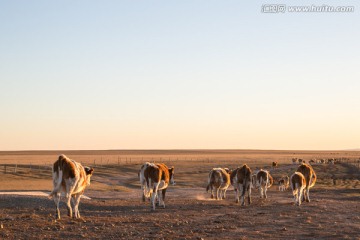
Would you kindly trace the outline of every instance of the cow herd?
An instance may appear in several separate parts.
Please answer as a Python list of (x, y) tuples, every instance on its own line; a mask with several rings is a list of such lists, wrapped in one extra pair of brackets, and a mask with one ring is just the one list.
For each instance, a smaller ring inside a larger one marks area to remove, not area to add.
[[(248, 204), (251, 204), (251, 190), (254, 189), (259, 190), (260, 198), (267, 198), (267, 190), (273, 185), (274, 181), (269, 171), (261, 169), (252, 173), (251, 169), (245, 164), (243, 166), (232, 171), (227, 168), (213, 168), (209, 174), (207, 190), (211, 189), (211, 198), (214, 198), (213, 189), (215, 189), (216, 195), (216, 199), (219, 200), (224, 199), (226, 191), (230, 184), (234, 187), (235, 195), (235, 202), (239, 203), (240, 200), (241, 206), (245, 205), (245, 195), (247, 195)], [(278, 181), (279, 185), (279, 191), (283, 191), (287, 190), (290, 184), (295, 203), (300, 206), (302, 201), (310, 202), (309, 192), (310, 188), (314, 186), (316, 181), (316, 175), (311, 165), (302, 163), (294, 174), (290, 178), (286, 175), (281, 177)]]
[[(274, 180), (269, 171), (261, 169), (253, 172), (247, 164), (232, 170), (225, 168), (214, 168), (210, 170), (206, 190), (211, 192), (211, 198), (218, 200), (226, 199), (226, 192), (231, 184), (234, 188), (236, 204), (240, 202), (241, 206), (245, 206), (245, 198), (247, 198), (247, 203), (251, 205), (251, 193), (252, 189), (258, 190), (260, 194), (260, 198), (267, 198), (267, 190), (273, 185)], [(49, 196), (53, 198), (56, 206), (56, 217), (60, 220), (60, 214), (59, 205), (61, 192), (65, 193), (66, 204), (69, 217), (80, 218), (79, 208), (80, 199), (85, 189), (90, 183), (90, 179), (94, 171), (92, 168), (86, 167), (64, 155), (60, 155), (57, 160), (53, 165), (52, 178), (53, 176), (53, 189)], [(165, 208), (165, 195), (169, 184), (175, 185), (174, 176), (174, 167), (170, 168), (162, 163), (154, 163), (146, 162), (141, 167), (138, 174), (140, 182), (142, 194), (142, 200), (145, 202), (149, 198), (152, 211), (158, 206)], [(316, 181), (316, 175), (311, 165), (302, 163), (291, 177), (285, 176), (278, 179), (279, 187), (279, 191), (284, 191), (291, 187), (295, 203), (300, 206), (302, 201), (310, 202), (309, 192), (310, 188), (314, 186)]]

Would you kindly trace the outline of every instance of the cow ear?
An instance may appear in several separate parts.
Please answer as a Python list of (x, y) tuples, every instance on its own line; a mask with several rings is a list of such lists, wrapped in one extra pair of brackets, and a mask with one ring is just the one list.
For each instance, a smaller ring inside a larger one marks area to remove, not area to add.
[(85, 170), (87, 175), (91, 175), (93, 173), (94, 169), (92, 168), (86, 167)]
[(174, 172), (174, 167), (173, 165), (170, 169), (171, 172)]

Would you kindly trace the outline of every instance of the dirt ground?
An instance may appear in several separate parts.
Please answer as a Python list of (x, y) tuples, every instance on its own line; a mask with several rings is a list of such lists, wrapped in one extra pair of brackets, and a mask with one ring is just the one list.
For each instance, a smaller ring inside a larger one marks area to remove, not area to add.
[[(227, 199), (219, 201), (210, 199), (210, 194), (205, 191), (208, 172), (213, 167), (234, 167), (247, 163), (252, 169), (261, 168), (269, 169), (275, 179), (284, 174), (290, 175), (298, 166), (291, 163), (292, 152), (274, 152), (254, 151), (229, 153), (221, 152), (183, 153), (178, 151), (174, 153), (156, 152), (156, 158), (163, 158), (167, 164), (175, 166), (175, 186), (169, 186), (165, 202), (167, 207), (151, 211), (149, 202), (142, 202), (137, 174), (140, 167), (140, 162), (125, 163), (117, 162), (121, 153), (115, 152), (111, 164), (96, 165), (92, 183), (84, 193), (92, 199), (82, 199), (80, 205), (81, 219), (77, 220), (70, 219), (66, 214), (65, 203), (61, 205), (62, 220), (55, 221), (55, 207), (53, 201), (43, 196), (0, 195), (0, 239), (7, 239), (179, 239), (351, 239), (360, 239), (360, 172), (356, 165), (345, 163), (330, 165), (313, 165), (318, 177), (317, 185), (310, 191), (311, 203), (304, 203), (299, 207), (294, 205), (291, 191), (279, 192), (276, 184), (270, 188), (267, 199), (260, 199), (257, 190), (252, 193), (252, 204), (243, 207), (235, 203), (233, 188), (228, 189)], [(38, 191), (47, 192), (51, 190), (51, 170), (33, 168), (31, 171), (19, 165), (39, 161), (43, 156), (51, 156), (54, 162), (57, 153), (48, 152), (44, 154), (34, 153), (18, 154), (0, 153), (0, 163), (11, 163), (10, 159), (15, 159), (19, 166), (17, 171), (4, 173), (0, 168), (0, 192), (16, 191)], [(306, 160), (316, 156), (359, 157), (360, 153), (352, 152), (295, 152)], [(92, 157), (109, 154), (89, 151), (85, 153), (67, 154), (74, 159), (82, 159), (83, 155)], [(136, 153), (126, 152), (127, 156), (147, 161), (152, 158), (148, 152)], [(271, 161), (280, 159), (280, 167), (274, 170), (269, 167)]]

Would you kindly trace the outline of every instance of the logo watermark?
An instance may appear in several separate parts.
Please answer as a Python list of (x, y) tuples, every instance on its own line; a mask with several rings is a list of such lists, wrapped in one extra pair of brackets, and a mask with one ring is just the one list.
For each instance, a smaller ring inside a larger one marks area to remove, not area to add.
[(341, 6), (319, 5), (297, 6), (288, 6), (284, 4), (265, 4), (261, 6), (261, 12), (264, 13), (317, 13), (352, 13), (356, 10), (354, 6)]

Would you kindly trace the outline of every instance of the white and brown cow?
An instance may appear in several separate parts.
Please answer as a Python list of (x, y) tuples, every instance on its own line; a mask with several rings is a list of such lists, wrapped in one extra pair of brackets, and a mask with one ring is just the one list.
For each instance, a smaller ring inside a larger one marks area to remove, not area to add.
[[(144, 171), (144, 177), (146, 182), (146, 186), (145, 197), (151, 198), (152, 209), (155, 210), (156, 201), (157, 197), (158, 199), (159, 206), (163, 206), (165, 209), (165, 201), (164, 203), (166, 191), (169, 184), (169, 182), (174, 185), (175, 184), (174, 177), (174, 167), (168, 168), (165, 164), (161, 163), (159, 164), (151, 164), (146, 167)], [(160, 190), (162, 190), (162, 194), (158, 194)]]
[(311, 166), (311, 165), (303, 163), (303, 164), (298, 167), (297, 172), (298, 172), (302, 173), (305, 178), (306, 182), (306, 188), (304, 191), (303, 198), (306, 202), (310, 202), (309, 193), (310, 188), (311, 188), (315, 185), (317, 177), (316, 176), (315, 172)]
[(207, 193), (210, 189), (211, 194), (211, 198), (214, 198), (214, 194), (213, 191), (217, 192), (216, 193), (216, 200), (226, 199), (226, 192), (228, 188), (230, 185), (230, 173), (229, 175), (230, 170), (226, 168), (227, 169), (221, 168), (214, 168), (210, 171), (208, 179), (208, 184), (206, 189)]
[(304, 175), (300, 172), (296, 172), (291, 176), (290, 181), (291, 181), (292, 193), (294, 197), (295, 205), (296, 203), (299, 207), (301, 204), (302, 200), (302, 196), (305, 190), (306, 186), (306, 181)]
[[(90, 179), (93, 173), (93, 169), (88, 167), (84, 167), (79, 163), (75, 161), (70, 159), (64, 155), (60, 155), (57, 160), (53, 165), (52, 177), (53, 179), (53, 189), (49, 196), (53, 198), (56, 205), (56, 215), (57, 219), (60, 219), (60, 212), (59, 207), (61, 192), (65, 192), (65, 196), (68, 213), (68, 216), (76, 218), (80, 218), (79, 208), (78, 210), (81, 196), (84, 192), (85, 188), (90, 185)], [(73, 203), (73, 207), (71, 206), (71, 202)]]
[(279, 191), (284, 191), (288, 189), (289, 185), (289, 181), (290, 181), (288, 176), (287, 175), (282, 177), (279, 180)]
[(241, 205), (244, 206), (245, 204), (244, 197), (245, 199), (245, 193), (247, 190), (248, 194), (248, 204), (251, 204), (251, 170), (245, 163), (244, 165), (236, 170), (236, 174), (233, 180), (236, 183), (237, 187), (236, 187), (238, 191), (235, 192), (235, 196), (236, 202), (237, 204), (239, 201), (239, 194), (241, 198)]
[(257, 190), (259, 187), (260, 194), (260, 198), (267, 198), (267, 189), (270, 188), (273, 184), (273, 179), (269, 172), (269, 171), (261, 169), (257, 172), (257, 173), (252, 175), (252, 184)]

